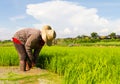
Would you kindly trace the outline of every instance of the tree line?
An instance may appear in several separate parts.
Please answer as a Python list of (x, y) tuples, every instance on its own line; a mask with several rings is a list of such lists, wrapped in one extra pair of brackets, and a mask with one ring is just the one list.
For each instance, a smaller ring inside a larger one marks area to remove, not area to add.
[(113, 32), (106, 36), (101, 36), (97, 34), (99, 33), (95, 32), (93, 32), (89, 35), (91, 36), (83, 35), (80, 36), (79, 34), (76, 38), (86, 38), (99, 39), (119, 39), (120, 37), (120, 35), (118, 35), (114, 32)]
[(79, 35), (74, 38), (69, 37), (71, 38), (57, 38), (55, 42), (54, 43), (54, 44), (61, 45), (65, 45), (74, 44), (72, 45), (77, 44), (78, 44), (78, 45), (82, 43), (91, 43), (104, 42), (120, 42), (120, 35), (117, 35), (117, 34), (113, 32), (106, 36), (101, 36), (97, 34), (99, 33), (95, 32), (93, 32), (89, 35), (91, 36), (83, 35)]
[[(66, 38), (56, 38), (53, 42), (54, 45), (64, 45), (75, 44), (88, 43), (104, 42), (120, 42), (120, 35), (118, 35), (114, 32), (113, 32), (106, 36), (101, 36), (97, 34), (99, 33), (95, 32), (93, 32), (89, 35), (91, 36), (83, 35), (79, 35), (73, 38), (74, 37)], [(0, 43), (8, 43), (12, 41), (10, 40), (3, 40), (5, 41), (0, 41)]]

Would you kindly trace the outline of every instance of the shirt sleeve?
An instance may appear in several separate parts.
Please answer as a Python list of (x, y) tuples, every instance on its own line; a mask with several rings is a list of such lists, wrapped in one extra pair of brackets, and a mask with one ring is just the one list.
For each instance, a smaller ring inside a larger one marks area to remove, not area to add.
[(40, 53), (41, 48), (38, 48), (34, 49), (34, 55), (35, 57), (39, 56), (39, 51)]
[(28, 56), (31, 61), (33, 62), (34, 58), (33, 56), (32, 49), (31, 47), (35, 40), (34, 35), (31, 35), (27, 40), (25, 44), (25, 48)]
[(33, 56), (35, 57), (34, 61), (35, 59), (35, 63), (37, 59), (42, 48), (42, 45), (41, 47), (34, 49), (34, 53)]

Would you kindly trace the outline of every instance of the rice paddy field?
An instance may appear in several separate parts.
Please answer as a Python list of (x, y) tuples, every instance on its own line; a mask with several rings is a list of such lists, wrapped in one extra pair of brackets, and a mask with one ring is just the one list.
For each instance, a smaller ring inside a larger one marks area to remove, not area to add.
[[(50, 71), (51, 72), (55, 73), (63, 77), (63, 84), (120, 84), (120, 47), (112, 47), (106, 46), (108, 47), (102, 46), (86, 46), (72, 47), (68, 47), (54, 46), (50, 47), (44, 46), (40, 53), (40, 55), (38, 59), (37, 64), (36, 66)], [(14, 47), (12, 46), (7, 46), (5, 47), (0, 47), (0, 66), (18, 66), (19, 64), (19, 59), (16, 51)]]

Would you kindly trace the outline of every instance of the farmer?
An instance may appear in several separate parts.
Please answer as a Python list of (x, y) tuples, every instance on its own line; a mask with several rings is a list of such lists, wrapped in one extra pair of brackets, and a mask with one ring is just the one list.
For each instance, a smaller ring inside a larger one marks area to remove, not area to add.
[(33, 28), (22, 29), (16, 32), (13, 37), (13, 42), (16, 49), (19, 55), (20, 61), (20, 70), (22, 71), (26, 71), (31, 69), (29, 68), (33, 68), (31, 67), (35, 66), (37, 57), (38, 57), (39, 53), (44, 45), (45, 43), (49, 46), (53, 45), (52, 44), (52, 40), (56, 37), (56, 33), (55, 32), (49, 25), (44, 25), (46, 26), (42, 26), (44, 27), (40, 30)]

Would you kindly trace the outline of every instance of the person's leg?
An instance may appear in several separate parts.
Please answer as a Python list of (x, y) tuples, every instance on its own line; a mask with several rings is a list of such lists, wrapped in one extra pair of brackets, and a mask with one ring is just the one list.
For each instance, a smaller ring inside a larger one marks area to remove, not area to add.
[(20, 70), (22, 71), (26, 71), (26, 61), (27, 55), (24, 45), (20, 44), (18, 44), (14, 43), (14, 45), (19, 55), (20, 61)]

